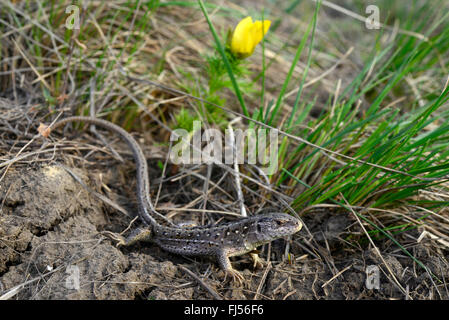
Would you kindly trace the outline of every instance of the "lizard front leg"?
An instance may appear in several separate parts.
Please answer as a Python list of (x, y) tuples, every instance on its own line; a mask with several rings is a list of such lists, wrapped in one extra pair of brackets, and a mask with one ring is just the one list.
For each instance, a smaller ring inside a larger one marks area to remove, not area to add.
[(254, 269), (263, 268), (265, 264), (264, 260), (258, 256), (258, 253), (253, 252), (249, 252), (250, 256), (253, 261), (253, 267)]
[(229, 274), (232, 278), (234, 282), (238, 282), (241, 286), (243, 283), (244, 277), (236, 270), (233, 268), (229, 258), (225, 249), (220, 249), (217, 253), (217, 259), (220, 266), (224, 271), (227, 276)]

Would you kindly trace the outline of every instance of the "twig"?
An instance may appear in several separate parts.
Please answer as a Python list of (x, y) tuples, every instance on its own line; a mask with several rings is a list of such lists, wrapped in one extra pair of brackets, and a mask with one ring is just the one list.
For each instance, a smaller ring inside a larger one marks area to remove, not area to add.
[[(124, 160), (120, 155), (106, 140), (103, 135), (98, 132), (97, 132), (95, 124), (91, 124), (90, 127), (90, 132), (91, 132), (95, 135), (101, 140), (103, 144), (107, 146), (113, 154), (120, 162), (124, 163)], [(89, 112), (91, 117), (95, 118), (96, 116), (95, 103), (94, 92), (95, 94), (96, 79), (94, 76), (90, 81), (90, 107)]]
[(165, 176), (166, 170), (168, 163), (169, 156), (171, 152), (172, 145), (172, 141), (170, 141), (169, 147), (166, 158), (164, 164), (162, 172), (158, 189), (154, 202), (154, 207), (156, 207), (157, 206), (160, 195), (161, 190), (162, 188), (162, 184), (164, 180)]
[(61, 266), (51, 271), (33, 279), (24, 282), (18, 285), (17, 285), (9, 290), (4, 294), (0, 296), (0, 300), (6, 300), (10, 299), (19, 293), (23, 287), (34, 282), (41, 280), (45, 277), (54, 273), (61, 270), (64, 266), (62, 264)]
[(253, 298), (253, 300), (257, 300), (258, 299), (262, 288), (265, 283), (268, 273), (271, 269), (272, 268), (272, 264), (271, 261), (268, 261), (267, 265), (260, 281), (258, 287), (256, 291), (256, 293)]
[[(358, 14), (355, 13), (345, 8), (335, 4), (329, 1), (323, 0), (322, 1), (322, 5), (326, 6), (340, 12), (360, 21), (365, 22), (367, 18)], [(416, 38), (425, 41), (429, 41), (428, 37), (422, 34), (406, 30), (400, 29), (398, 29), (397, 33), (405, 34)], [(388, 30), (393, 30), (393, 28), (380, 22), (378, 22), (379, 26)], [(312, 1), (316, 2), (319, 0), (313, 0)]]
[(323, 288), (329, 284), (339, 276), (346, 271), (352, 267), (352, 264), (346, 267), (342, 270), (340, 271), (327, 281), (321, 286)]
[(108, 198), (101, 194), (93, 190), (89, 187), (71, 170), (65, 166), (61, 164), (57, 164), (57, 166), (63, 169), (72, 176), (72, 178), (80, 184), (84, 189), (110, 206), (118, 211), (131, 218), (134, 217), (128, 213), (125, 209)]
[(42, 76), (37, 70), (31, 62), (27, 56), (20, 47), (18, 43), (13, 39), (12, 40), (18, 50), (24, 59), (32, 69), (35, 74), (36, 74), (38, 78), (48, 90), (51, 91), (51, 87), (49, 85)]
[(237, 148), (241, 147), (239, 146), (235, 146), (235, 138), (234, 131), (232, 127), (233, 124), (239, 122), (242, 118), (238, 117), (229, 122), (228, 127), (230, 148), (232, 149), (233, 158), (234, 166), (234, 172), (236, 188), (238, 200), (240, 206), (241, 214), (243, 217), (247, 217), (247, 214), (244, 202), (244, 199), (241, 187), (239, 171), (239, 165), (237, 159), (238, 155)]
[(200, 278), (197, 275), (187, 268), (181, 265), (178, 265), (179, 269), (180, 268), (189, 275), (193, 278), (207, 291), (217, 300), (223, 300), (223, 298), (214, 290), (208, 285)]
[(346, 205), (351, 211), (363, 230), (374, 249), (377, 254), (380, 258), (386, 267), (393, 279), (395, 283), (402, 292), (406, 295), (407, 299), (412, 299), (407, 293), (407, 292), (402, 286), (399, 282), (391, 269), (389, 265), (384, 259), (378, 248), (374, 243), (366, 229), (357, 215), (349, 204), (346, 199), (342, 193), (340, 193), (340, 195), (345, 202)]
[[(330, 68), (315, 78), (304, 84), (303, 88), (305, 88), (319, 81), (335, 70), (352, 52), (354, 48), (355, 47), (350, 47), (346, 53)], [(299, 90), (299, 86), (285, 95), (284, 98), (285, 99), (294, 94)]]

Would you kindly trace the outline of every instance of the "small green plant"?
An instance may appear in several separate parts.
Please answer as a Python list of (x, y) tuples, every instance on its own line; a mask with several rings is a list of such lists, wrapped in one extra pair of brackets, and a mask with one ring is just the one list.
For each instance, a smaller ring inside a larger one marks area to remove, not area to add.
[(176, 125), (177, 123), (177, 128), (181, 128), (186, 130), (190, 132), (193, 130), (193, 121), (197, 120), (198, 118), (193, 115), (192, 114), (189, 110), (183, 107), (175, 114)]
[[(201, 88), (203, 99), (212, 103), (204, 103), (204, 108), (199, 104), (199, 112), (203, 118), (221, 128), (225, 128), (227, 124), (227, 119), (226, 114), (223, 110), (216, 107), (215, 105), (226, 105), (226, 101), (223, 97), (223, 89), (230, 88), (237, 89), (241, 98), (242, 93), (250, 94), (254, 92), (253, 86), (253, 82), (247, 79), (251, 74), (244, 59), (252, 55), (256, 46), (262, 39), (270, 27), (271, 22), (267, 20), (253, 22), (252, 17), (247, 17), (242, 19), (233, 31), (229, 30), (224, 43), (216, 36), (215, 39), (215, 49), (214, 53), (203, 56), (206, 63), (205, 72), (207, 80), (207, 88)], [(176, 126), (187, 130), (193, 126), (186, 121), (186, 110), (181, 109), (175, 117), (177, 121)], [(182, 86), (190, 93), (198, 96), (198, 90), (194, 90), (191, 86), (186, 85)], [(248, 113), (243, 102), (242, 105), (242, 110), (246, 116)], [(189, 117), (191, 121), (199, 119), (191, 115)]]

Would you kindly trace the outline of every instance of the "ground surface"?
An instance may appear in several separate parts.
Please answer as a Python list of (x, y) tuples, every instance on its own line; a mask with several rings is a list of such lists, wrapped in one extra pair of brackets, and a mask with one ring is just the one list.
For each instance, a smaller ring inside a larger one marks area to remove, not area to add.
[[(223, 274), (215, 263), (207, 260), (192, 260), (166, 253), (153, 244), (140, 244), (124, 249), (116, 249), (113, 242), (98, 233), (103, 230), (118, 232), (125, 229), (132, 219), (116, 212), (80, 186), (64, 168), (55, 163), (47, 163), (16, 169), (10, 169), (3, 182), (0, 197), (2, 208), (0, 231), (0, 276), (3, 292), (21, 284), (16, 298), (29, 299), (213, 299), (211, 295), (183, 270), (180, 266), (190, 269), (223, 298), (230, 299), (360, 299), (405, 299), (404, 295), (397, 287), (377, 254), (367, 246), (356, 247), (344, 238), (357, 227), (353, 218), (347, 214), (329, 210), (303, 215), (303, 219), (313, 238), (304, 230), (294, 236), (290, 246), (291, 262), (281, 260), (286, 243), (283, 239), (273, 242), (270, 248), (272, 262), (260, 270), (253, 270), (248, 257), (234, 258), (234, 266), (244, 274), (246, 282), (244, 287), (224, 281)], [(99, 191), (102, 184), (108, 186), (111, 199), (128, 206), (129, 212), (133, 212), (134, 197), (133, 192), (133, 164), (129, 160), (123, 165), (112, 160), (108, 166), (92, 163), (87, 167), (70, 168), (80, 179)], [(447, 291), (409, 258), (404, 256), (392, 243), (384, 242), (380, 248), (395, 277), (414, 299), (447, 298)], [(415, 244), (416, 233), (412, 232), (408, 241), (414, 254), (443, 282), (449, 275), (446, 267), (447, 251), (441, 251), (425, 243)], [(380, 289), (369, 289), (366, 285), (366, 270), (369, 265), (380, 266)], [(79, 268), (80, 289), (76, 291), (69, 282), (72, 274), (70, 265)], [(177, 183), (168, 183), (163, 192), (177, 187)], [(268, 248), (263, 249), (261, 255), (266, 261)], [(180, 220), (190, 217), (185, 214)]]
[[(262, 269), (254, 270), (248, 256), (232, 258), (233, 266), (245, 276), (245, 286), (227, 282), (214, 260), (186, 258), (167, 253), (152, 244), (137, 244), (128, 248), (117, 248), (114, 242), (102, 235), (102, 231), (120, 232), (138, 225), (138, 221), (131, 224), (135, 211), (135, 168), (128, 149), (112, 134), (102, 132), (104, 137), (125, 160), (121, 163), (94, 133), (65, 134), (60, 130), (47, 141), (35, 135), (39, 122), (47, 122), (63, 111), (64, 116), (89, 109), (91, 101), (100, 113), (109, 110), (137, 110), (134, 120), (120, 122), (122, 114), (110, 116), (120, 125), (125, 122), (143, 147), (150, 169), (152, 199), (157, 199), (157, 208), (177, 223), (192, 221), (201, 224), (232, 218), (222, 214), (183, 210), (186, 205), (197, 210), (204, 209), (238, 212), (232, 176), (216, 167), (203, 166), (182, 168), (168, 164), (163, 181), (161, 167), (167, 157), (168, 132), (161, 129), (149, 114), (169, 123), (174, 111), (194, 103), (161, 92), (150, 86), (132, 83), (120, 76), (115, 63), (112, 68), (104, 61), (129, 60), (131, 69), (174, 87), (185, 85), (186, 73), (199, 74), (198, 65), (204, 64), (202, 57), (212, 45), (210, 33), (198, 8), (170, 6), (160, 8), (149, 20), (151, 26), (134, 52), (133, 42), (128, 48), (128, 34), (122, 30), (109, 34), (110, 28), (121, 26), (122, 13), (110, 19), (118, 19), (115, 24), (104, 18), (98, 32), (96, 21), (120, 7), (109, 2), (92, 2), (97, 20), (89, 21), (90, 33), (82, 34), (74, 49), (72, 64), (80, 73), (72, 76), (78, 81), (70, 97), (49, 102), (43, 94), (46, 89), (36, 78), (52, 83), (53, 70), (57, 69), (65, 79), (67, 69), (59, 70), (64, 61), (57, 60), (56, 49), (47, 54), (50, 66), (46, 69), (33, 60), (33, 41), (27, 42), (34, 34), (21, 34), (31, 26), (28, 22), (7, 30), (22, 47), (14, 52), (12, 40), (3, 45), (0, 80), (0, 250), (0, 297), (14, 299), (212, 299), (217, 296), (226, 299), (448, 299), (449, 252), (447, 243), (421, 236), (426, 229), (413, 220), (414, 229), (395, 234), (395, 239), (425, 266), (427, 271), (389, 239), (372, 233), (377, 252), (354, 215), (329, 204), (299, 212), (305, 227), (289, 241), (278, 240), (262, 248), (260, 255), (267, 263)], [(333, 97), (338, 82), (343, 88), (357, 76), (376, 36), (374, 32), (368, 32), (345, 15), (323, 6), (316, 45), (326, 43), (326, 50), (316, 51), (317, 63), (312, 64), (307, 81), (318, 89), (303, 95), (304, 101), (315, 101), (309, 116), (316, 117)], [(273, 67), (267, 69), (266, 102), (275, 99), (288, 71), (295, 49), (314, 12), (297, 11), (283, 17), (275, 38), (267, 45), (266, 56), (273, 60)], [(243, 180), (246, 207), (253, 213), (272, 208), (287, 212), (287, 206), (265, 190)], [(365, 213), (387, 230), (390, 221), (401, 223), (399, 207), (395, 215)], [(237, 22), (238, 18), (214, 12), (214, 23), (222, 29)], [(379, 270), (379, 289), (366, 284), (367, 268), (373, 266)], [(429, 228), (449, 219), (448, 208), (439, 211)], [(100, 193), (131, 214), (126, 215), (95, 196), (94, 192)], [(304, 55), (295, 70), (296, 80), (302, 76), (306, 63)], [(246, 14), (253, 1), (246, 6), (225, 2), (231, 8)], [(252, 71), (260, 72), (261, 51), (251, 62)], [(228, 106), (237, 106), (234, 95), (227, 89)], [(296, 95), (286, 97), (285, 110), (290, 110)], [(90, 77), (99, 66), (105, 69), (95, 79)], [(111, 91), (92, 90), (96, 82)], [(13, 24), (17, 19), (9, 14), (3, 18)], [(62, 36), (66, 31), (61, 25), (54, 33)], [(185, 267), (201, 279), (201, 283), (186, 272)], [(50, 73), (47, 77), (37, 77), (35, 71)], [(369, 97), (361, 96), (363, 110)], [(406, 216), (408, 222), (422, 214)], [(52, 47), (54, 39), (47, 39), (46, 46)], [(351, 8), (351, 1), (343, 1), (347, 8)], [(89, 191), (80, 185), (80, 181), (89, 186)], [(252, 8), (254, 12), (260, 13), (261, 8)], [(289, 90), (297, 88), (297, 80)], [(257, 107), (258, 100), (249, 102)], [(206, 187), (203, 179), (211, 181)], [(77, 179), (65, 170), (70, 169)], [(48, 21), (41, 17), (43, 26)], [(141, 105), (132, 105), (136, 99)], [(211, 188), (212, 182), (220, 186)]]

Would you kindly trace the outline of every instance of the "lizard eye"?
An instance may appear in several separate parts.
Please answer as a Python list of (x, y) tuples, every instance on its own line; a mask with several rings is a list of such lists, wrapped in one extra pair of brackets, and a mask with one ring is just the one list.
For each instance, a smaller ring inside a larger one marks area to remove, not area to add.
[(279, 226), (285, 225), (286, 221), (282, 220), (275, 220), (278, 227)]

